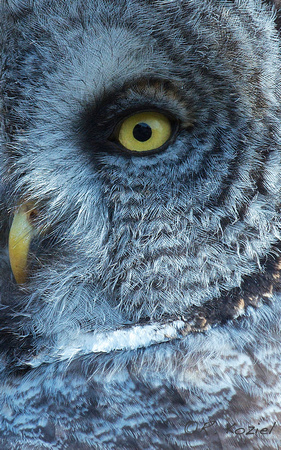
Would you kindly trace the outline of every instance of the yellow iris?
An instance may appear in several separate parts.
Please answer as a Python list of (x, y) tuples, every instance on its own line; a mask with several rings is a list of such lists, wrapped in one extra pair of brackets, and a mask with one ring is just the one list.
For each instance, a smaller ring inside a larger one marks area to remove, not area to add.
[(148, 152), (159, 149), (161, 147), (169, 140), (172, 134), (172, 127), (171, 122), (168, 117), (161, 113), (152, 111), (150, 112), (141, 112), (133, 115), (124, 120), (118, 130), (117, 137), (118, 141), (125, 148), (133, 152)]

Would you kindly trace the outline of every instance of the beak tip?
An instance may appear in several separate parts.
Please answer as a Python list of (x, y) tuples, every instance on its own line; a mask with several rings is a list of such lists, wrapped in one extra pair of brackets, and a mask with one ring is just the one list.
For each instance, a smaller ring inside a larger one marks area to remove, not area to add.
[(28, 220), (30, 213), (30, 208), (28, 212), (25, 205), (22, 205), (15, 214), (13, 220), (9, 235), (9, 256), (11, 268), (12, 271), (17, 284), (24, 284), (27, 278), (27, 262), (30, 244), (31, 239), (34, 233), (34, 229)]

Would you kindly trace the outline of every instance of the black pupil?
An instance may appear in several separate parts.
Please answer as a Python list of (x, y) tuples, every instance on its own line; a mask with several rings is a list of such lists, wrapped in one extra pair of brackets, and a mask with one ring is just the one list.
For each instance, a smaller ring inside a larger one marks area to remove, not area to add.
[(150, 139), (152, 135), (152, 130), (150, 126), (146, 123), (141, 122), (136, 125), (133, 130), (133, 135), (135, 139), (141, 142), (144, 142)]

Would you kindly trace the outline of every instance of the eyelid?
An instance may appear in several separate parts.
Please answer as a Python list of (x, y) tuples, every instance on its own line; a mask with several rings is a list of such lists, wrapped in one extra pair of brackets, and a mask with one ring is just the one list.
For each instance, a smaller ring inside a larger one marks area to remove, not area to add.
[(145, 105), (147, 106), (136, 108), (130, 108), (126, 110), (125, 110), (119, 115), (118, 119), (118, 123), (119, 123), (130, 117), (135, 115), (139, 113), (143, 113), (147, 112), (148, 113), (153, 112), (162, 114), (169, 118), (170, 121), (178, 121), (171, 112), (164, 109), (149, 105)]

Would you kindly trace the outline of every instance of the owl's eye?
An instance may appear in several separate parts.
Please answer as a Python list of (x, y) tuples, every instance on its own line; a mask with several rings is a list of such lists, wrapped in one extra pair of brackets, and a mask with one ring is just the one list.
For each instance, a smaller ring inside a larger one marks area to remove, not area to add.
[(158, 112), (151, 111), (149, 112), (143, 112), (137, 113), (126, 118), (119, 126), (115, 135), (115, 137), (120, 144), (127, 150), (134, 152), (141, 153), (157, 151), (159, 149), (171, 138), (173, 129), (171, 121), (166, 115)]

